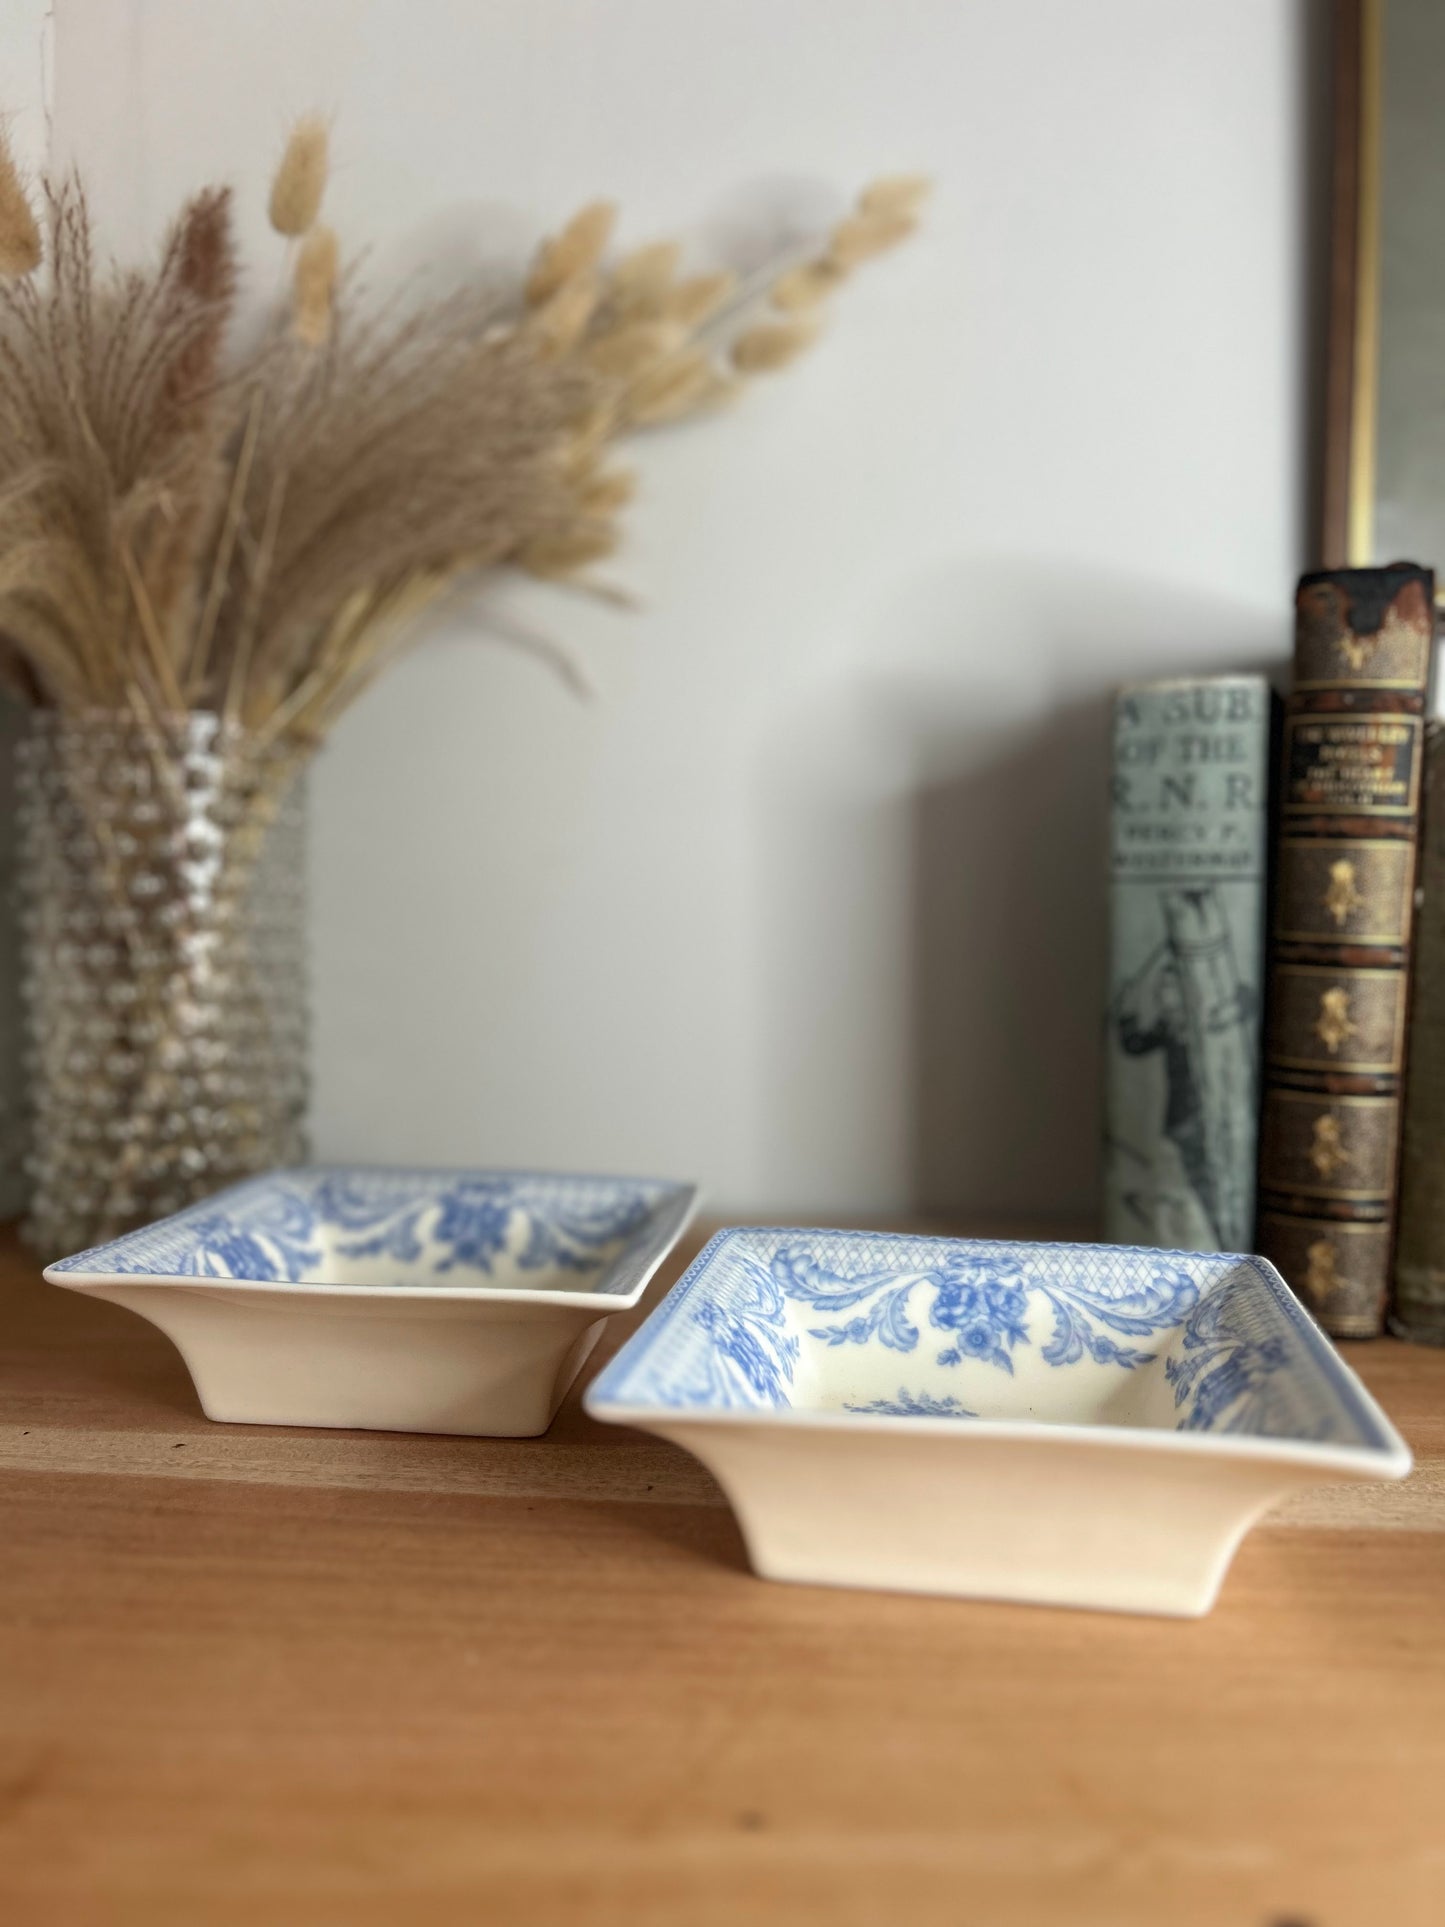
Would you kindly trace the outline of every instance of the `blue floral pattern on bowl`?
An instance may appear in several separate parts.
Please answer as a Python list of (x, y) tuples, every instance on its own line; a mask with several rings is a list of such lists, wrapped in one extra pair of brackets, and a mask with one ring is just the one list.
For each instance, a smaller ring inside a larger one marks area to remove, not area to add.
[[(1380, 1447), (1391, 1444), (1332, 1348), (1272, 1268), (1254, 1258), (1228, 1254), (934, 1239), (873, 1234), (738, 1228), (718, 1235), (591, 1389), (593, 1405), (673, 1410), (794, 1409), (905, 1418), (985, 1418), (1120, 1425)], [(912, 1377), (899, 1384), (899, 1355), (912, 1361)]]
[(865, 1306), (847, 1321), (809, 1326), (808, 1335), (830, 1345), (865, 1344), (876, 1337), (883, 1346), (911, 1353), (919, 1343), (919, 1330), (909, 1315), (910, 1301), (926, 1297), (928, 1322), (948, 1340), (936, 1354), (939, 1365), (956, 1366), (968, 1358), (1013, 1373), (1013, 1348), (1027, 1343), (1031, 1291), (1044, 1297), (1052, 1316), (1052, 1333), (1042, 1355), (1050, 1365), (1070, 1364), (1087, 1354), (1098, 1362), (1131, 1367), (1147, 1361), (1154, 1353), (1121, 1343), (1119, 1338), (1146, 1336), (1175, 1323), (1194, 1301), (1197, 1289), (1187, 1272), (1162, 1260), (1145, 1275), (1056, 1276), (1044, 1267), (1027, 1273), (1018, 1247), (953, 1243), (933, 1262), (914, 1270), (889, 1266), (844, 1274), (829, 1269), (806, 1242), (786, 1243), (773, 1254), (769, 1267), (784, 1296), (825, 1314)]
[(866, 1403), (848, 1402), (843, 1408), (848, 1411), (866, 1414), (900, 1417), (921, 1417), (974, 1418), (979, 1416), (950, 1395), (936, 1396), (912, 1393), (901, 1387), (895, 1397), (875, 1399)]
[(593, 1417), (654, 1432), (696, 1454), (733, 1504), (753, 1569), (770, 1579), (1177, 1615), (1209, 1611), (1244, 1533), (1282, 1498), (1323, 1481), (1401, 1479), (1410, 1469), (1409, 1449), (1275, 1271), (1260, 1259), (1223, 1254), (962, 1240), (837, 1231), (740, 1228), (718, 1235), (584, 1395)]
[(660, 1181), (492, 1171), (460, 1172), (315, 1166), (253, 1178), (161, 1222), (58, 1262), (52, 1269), (64, 1273), (234, 1280), (254, 1283), (443, 1290), (485, 1286), (622, 1296), (630, 1292), (658, 1249), (672, 1242), (694, 1199), (693, 1188)]

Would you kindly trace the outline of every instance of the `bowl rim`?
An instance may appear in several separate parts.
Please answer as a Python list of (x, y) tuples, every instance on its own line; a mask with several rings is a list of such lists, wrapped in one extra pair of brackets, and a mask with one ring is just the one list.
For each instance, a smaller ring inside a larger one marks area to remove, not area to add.
[[(410, 1166), (387, 1163), (327, 1162), (280, 1167), (246, 1177), (169, 1215), (43, 1267), (43, 1278), (53, 1286), (84, 1292), (155, 1287), (207, 1296), (246, 1293), (278, 1298), (400, 1305), (428, 1303), (543, 1306), (611, 1311), (635, 1308), (661, 1265), (687, 1231), (700, 1205), (700, 1186), (690, 1181), (612, 1174), (495, 1166)], [(75, 1260), (120, 1246), (130, 1239), (214, 1209), (230, 1198), (293, 1176), (361, 1172), (371, 1176), (533, 1179), (660, 1187), (661, 1193), (644, 1229), (623, 1247), (614, 1264), (631, 1255), (638, 1273), (626, 1293), (475, 1284), (357, 1285), (318, 1281), (266, 1280), (158, 1271), (71, 1270)]]
[[(664, 1298), (587, 1386), (582, 1403), (590, 1415), (602, 1421), (659, 1429), (695, 1426), (948, 1439), (960, 1442), (991, 1439), (1035, 1444), (1168, 1452), (1295, 1465), (1357, 1477), (1402, 1479), (1412, 1470), (1413, 1456), (1403, 1437), (1272, 1263), (1253, 1254), (1188, 1252), (1141, 1246), (1104, 1246), (1082, 1242), (963, 1238), (934, 1234), (819, 1227), (744, 1224), (725, 1227), (711, 1237)], [(812, 1406), (728, 1406), (703, 1400), (682, 1406), (629, 1398), (614, 1393), (684, 1308), (727, 1245), (744, 1237), (850, 1237), (899, 1246), (946, 1243), (977, 1249), (1030, 1247), (1049, 1252), (1113, 1250), (1137, 1256), (1233, 1259), (1248, 1266), (1294, 1326), (1321, 1369), (1332, 1393), (1375, 1440), (1351, 1443), (1157, 1427), (1029, 1419), (882, 1414)]]

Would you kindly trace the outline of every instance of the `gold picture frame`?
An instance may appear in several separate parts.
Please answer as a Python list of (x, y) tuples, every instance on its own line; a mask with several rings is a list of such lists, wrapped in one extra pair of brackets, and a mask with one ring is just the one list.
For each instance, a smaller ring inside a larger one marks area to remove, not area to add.
[(1428, 564), (1445, 553), (1445, 371), (1434, 381), (1436, 337), (1445, 329), (1445, 259), (1439, 250), (1434, 210), (1445, 200), (1445, 128), (1436, 105), (1445, 76), (1445, 8), (1436, 0), (1334, 0), (1331, 208), (1320, 559), (1325, 567), (1361, 566), (1413, 556)]

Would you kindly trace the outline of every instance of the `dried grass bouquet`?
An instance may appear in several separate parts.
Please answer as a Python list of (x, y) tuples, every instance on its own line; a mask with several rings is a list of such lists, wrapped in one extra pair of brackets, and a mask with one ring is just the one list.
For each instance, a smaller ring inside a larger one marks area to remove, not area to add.
[(32, 1231), (46, 1245), (93, 1240), (300, 1151), (304, 1047), (296, 963), (259, 896), (261, 858), (294, 774), (345, 708), (416, 634), (419, 618), (459, 585), (502, 567), (587, 585), (591, 566), (614, 549), (633, 477), (611, 459), (620, 438), (714, 408), (755, 375), (783, 366), (815, 337), (822, 305), (857, 266), (910, 234), (926, 187), (916, 178), (876, 182), (832, 233), (742, 282), (725, 272), (683, 274), (672, 241), (612, 256), (613, 207), (593, 202), (543, 245), (514, 292), (481, 286), (415, 304), (372, 302), (320, 216), (328, 172), (328, 128), (314, 117), (294, 127), (271, 187), (270, 224), (288, 245), (282, 296), (256, 329), (242, 330), (229, 189), (208, 187), (184, 205), (154, 265), (121, 269), (99, 256), (81, 183), (44, 181), (34, 203), (0, 139), (0, 682), (36, 712), (23, 823), (27, 1011), (32, 1057)]
[(593, 202), (543, 247), (511, 300), (482, 287), (412, 308), (370, 305), (320, 215), (328, 166), (326, 125), (309, 118), (294, 128), (272, 186), (270, 224), (291, 246), (289, 289), (253, 348), (230, 353), (239, 281), (228, 189), (208, 188), (186, 204), (153, 268), (105, 269), (98, 258), (83, 190), (74, 177), (43, 187), (43, 234), (9, 154), (0, 146), (0, 674), (23, 700), (68, 711), (122, 710), (148, 720), (205, 708), (254, 733), (258, 746), (311, 747), (414, 630), (418, 616), (463, 578), (507, 565), (545, 578), (576, 578), (614, 549), (633, 478), (609, 460), (619, 438), (716, 407), (750, 376), (782, 366), (815, 337), (819, 306), (858, 265), (911, 232), (925, 184), (912, 178), (877, 182), (815, 252), (741, 286), (726, 272), (680, 275), (678, 245), (658, 242), (608, 262), (615, 209)]

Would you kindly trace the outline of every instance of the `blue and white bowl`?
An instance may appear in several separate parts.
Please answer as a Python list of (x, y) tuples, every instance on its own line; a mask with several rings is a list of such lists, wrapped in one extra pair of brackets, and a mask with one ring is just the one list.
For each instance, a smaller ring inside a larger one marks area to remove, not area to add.
[(1398, 1434), (1270, 1264), (1253, 1257), (1086, 1246), (964, 1241), (867, 1233), (752, 1228), (720, 1232), (586, 1393), (586, 1408), (597, 1418), (647, 1428), (686, 1446), (711, 1469), (736, 1509), (755, 1569), (766, 1577), (1173, 1614), (1205, 1613), (1248, 1526), (1293, 1489), (1325, 1481), (1403, 1478), (1412, 1461)]
[(54, 1284), (120, 1303), (157, 1324), (182, 1352), (208, 1417), (235, 1422), (515, 1436), (543, 1433), (609, 1317), (633, 1306), (692, 1216), (695, 1187), (660, 1181), (538, 1174), (320, 1167), (276, 1172), (240, 1184), (165, 1220), (54, 1264), (44, 1274)]

